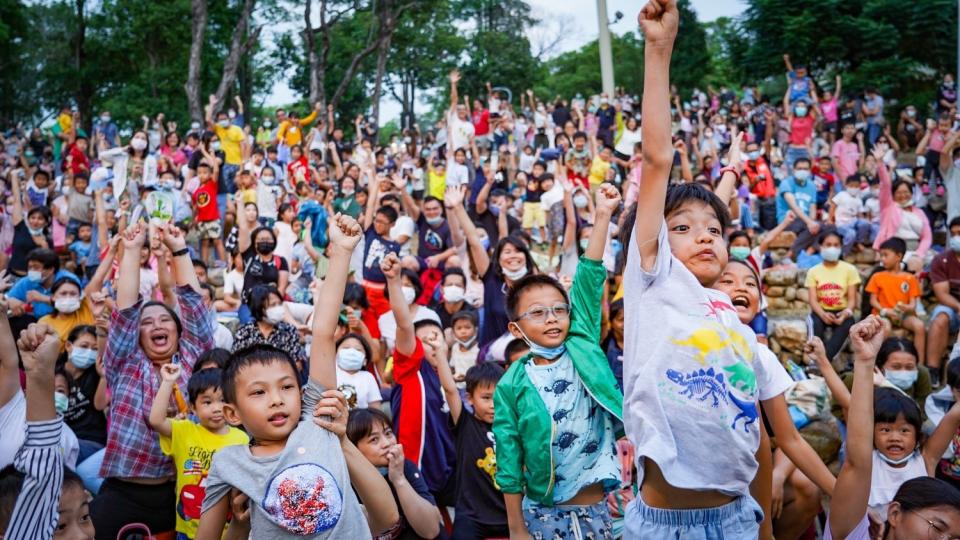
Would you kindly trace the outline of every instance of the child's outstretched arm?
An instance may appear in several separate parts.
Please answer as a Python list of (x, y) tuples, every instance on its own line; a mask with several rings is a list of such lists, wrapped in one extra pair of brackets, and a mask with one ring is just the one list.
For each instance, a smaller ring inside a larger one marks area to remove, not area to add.
[(389, 302), (395, 318), (397, 328), (395, 346), (396, 351), (402, 355), (409, 356), (415, 352), (416, 346), (416, 339), (413, 320), (408, 307), (404, 299), (400, 277), (401, 265), (399, 257), (393, 253), (388, 253), (381, 262), (381, 269), (387, 280), (387, 289), (389, 293)]
[(922, 447), (922, 453), (926, 467), (929, 476), (934, 476), (935, 469), (941, 457), (960, 428), (960, 402), (955, 402), (942, 419), (936, 429)]
[(671, 142), (669, 68), (679, 20), (676, 0), (650, 0), (641, 10), (638, 19), (645, 38), (645, 65), (642, 110), (644, 117), (642, 126), (643, 152), (643, 180), (639, 189), (634, 238), (639, 250), (642, 268), (648, 271), (653, 269), (658, 248), (657, 240), (663, 221), (663, 213), (666, 193), (674, 152)]
[(846, 538), (860, 522), (866, 514), (871, 485), (866, 479), (871, 479), (874, 423), (873, 410), (873, 370), (876, 357), (884, 338), (884, 327), (879, 317), (872, 315), (851, 328), (849, 333), (854, 354), (854, 375), (852, 397), (848, 415), (847, 449), (846, 460), (839, 475), (834, 492), (834, 500), (845, 502), (841, 505), (833, 505), (829, 518), (833, 538)]
[(361, 227), (353, 218), (338, 213), (330, 222), (329, 233), (329, 247), (330, 259), (325, 281), (319, 289), (321, 293), (314, 299), (313, 334), (313, 343), (311, 348), (309, 377), (325, 389), (337, 388), (335, 362), (336, 351), (334, 333), (337, 327), (337, 321), (349, 271), (349, 266), (353, 251), (363, 235)]
[(167, 416), (167, 410), (171, 397), (180, 375), (180, 365), (169, 363), (162, 366), (160, 372), (161, 378), (161, 382), (153, 401), (148, 419), (151, 427), (160, 435), (166, 437), (170, 437), (172, 433), (172, 422)]
[(63, 481), (63, 455), (60, 448), (60, 435), (62, 427), (62, 419), (58, 417), (54, 405), (54, 366), (59, 355), (60, 341), (57, 333), (46, 324), (31, 324), (21, 335), (18, 343), (27, 378), (26, 397), (26, 440), (14, 459), (15, 468), (25, 476), (21, 490), (17, 498), (4, 539), (9, 540), (52, 538), (57, 523), (58, 507)]
[(609, 184), (602, 184), (598, 190), (596, 197), (596, 206), (595, 221), (584, 256), (589, 259), (596, 260), (602, 260), (609, 235), (609, 226), (613, 214), (619, 207), (621, 200), (620, 194), (615, 187)]

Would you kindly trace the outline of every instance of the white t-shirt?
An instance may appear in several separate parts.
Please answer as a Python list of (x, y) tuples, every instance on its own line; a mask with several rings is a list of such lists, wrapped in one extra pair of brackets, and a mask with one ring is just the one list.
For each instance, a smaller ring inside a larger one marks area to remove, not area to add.
[(224, 275), (224, 295), (234, 295), (238, 296), (242, 293), (244, 278), (243, 273), (237, 270), (231, 270)]
[(927, 476), (927, 472), (923, 457), (920, 452), (915, 452), (903, 467), (893, 467), (883, 460), (878, 450), (874, 449), (872, 459), (872, 470), (868, 508), (877, 513), (884, 521), (887, 516), (887, 508), (898, 490), (903, 483), (914, 478)]
[[(564, 194), (562, 185), (558, 182), (554, 182), (553, 187), (548, 191), (541, 194), (540, 201), (541, 207), (544, 212), (548, 211), (552, 208), (554, 204), (562, 203)], [(558, 233), (561, 231), (555, 231)]]
[[(13, 463), (14, 458), (26, 439), (26, 400), (22, 390), (18, 390), (9, 402), (0, 407), (0, 460), (0, 469)], [(63, 422), (60, 445), (63, 451), (66, 465), (71, 469), (75, 469), (79, 453), (78, 439), (69, 427)]]
[(399, 255), (402, 257), (411, 254), (411, 250), (412, 240), (416, 231), (415, 223), (412, 218), (406, 215), (400, 215), (390, 231), (391, 240), (398, 241), (401, 236), (406, 236), (407, 240), (401, 244)]
[(848, 225), (856, 221), (864, 211), (863, 201), (858, 197), (852, 196), (844, 190), (838, 193), (832, 198), (832, 202), (836, 205), (835, 218), (837, 226), (843, 226)]
[[(758, 467), (755, 455), (760, 443), (757, 377), (753, 368), (759, 349), (753, 331), (740, 322), (728, 296), (720, 291), (704, 288), (693, 274), (671, 253), (666, 224), (660, 228), (656, 261), (650, 272), (642, 270), (636, 235), (630, 243), (624, 278), (625, 326), (633, 330), (625, 334), (624, 367), (624, 424), (627, 435), (636, 448), (637, 482), (642, 486), (644, 461), (648, 457), (656, 462), (670, 484), (684, 489), (715, 490), (734, 496), (747, 494)], [(722, 449), (722, 460), (718, 461), (717, 449)]]
[(960, 168), (955, 166), (951, 166), (944, 177), (944, 186), (946, 190), (947, 202), (947, 222), (960, 215)]
[(259, 217), (271, 219), (277, 219), (278, 215), (278, 209), (277, 200), (283, 193), (281, 187), (275, 183), (273, 185), (269, 185), (264, 182), (258, 182), (256, 190), (256, 198)]
[(758, 343), (758, 354), (753, 364), (754, 370), (757, 378), (758, 396), (761, 401), (769, 400), (786, 392), (794, 383), (791, 377), (775, 355), (766, 345)]
[[(345, 387), (352, 387), (352, 393), (356, 398), (356, 404), (351, 406), (357, 408), (367, 408), (370, 402), (382, 401), (382, 396), (378, 385), (375, 379), (371, 373), (362, 369), (352, 374), (337, 367), (336, 370), (338, 388), (342, 393)], [(349, 396), (350, 392), (343, 392)]]
[(634, 145), (642, 140), (640, 127), (635, 130), (631, 131), (625, 128), (620, 138), (615, 147), (615, 151), (628, 156), (632, 156), (634, 153)]
[(231, 331), (224, 324), (217, 322), (214, 325), (214, 343), (215, 347), (225, 349), (229, 351), (233, 351), (234, 337)]
[[(467, 350), (463, 351), (458, 343), (454, 343), (450, 350), (450, 358), (449, 362), (453, 376), (465, 376), (466, 372), (477, 363), (479, 351), (479, 346), (476, 342)], [(455, 386), (462, 389), (465, 388), (465, 381), (458, 381)]]
[(153, 292), (159, 284), (159, 280), (157, 272), (153, 269), (140, 267), (140, 279), (139, 294), (146, 300), (153, 299)]
[(459, 187), (469, 183), (469, 170), (466, 165), (460, 164), (455, 161), (452, 161), (448, 164), (445, 178), (446, 186), (449, 187)]
[[(393, 351), (395, 343), (397, 327), (394, 315), (392, 310), (385, 313), (379, 317), (378, 321), (381, 337), (386, 343), (388, 350)], [(416, 323), (423, 320), (434, 320), (438, 325), (442, 324), (436, 312), (424, 306), (416, 304), (417, 308), (413, 315), (413, 322)]]
[(277, 221), (274, 225), (277, 235), (277, 240), (274, 254), (284, 258), (289, 262), (292, 258), (293, 246), (297, 240), (297, 236), (292, 230), (291, 225), (281, 221)]
[(451, 155), (456, 149), (461, 148), (468, 149), (470, 145), (470, 141), (473, 137), (475, 133), (475, 129), (469, 118), (464, 121), (458, 118), (456, 112), (449, 112), (447, 118), (447, 134), (448, 138), (447, 143), (447, 148)]

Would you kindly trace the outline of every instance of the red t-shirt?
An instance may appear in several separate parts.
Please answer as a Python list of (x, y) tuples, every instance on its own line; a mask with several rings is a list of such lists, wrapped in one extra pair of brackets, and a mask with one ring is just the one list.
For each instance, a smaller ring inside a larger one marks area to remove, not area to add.
[(302, 181), (303, 182), (310, 183), (310, 173), (308, 161), (303, 155), (300, 158), (288, 164), (288, 178), (293, 189), (295, 190), (298, 183)]
[(815, 122), (814, 118), (810, 115), (802, 117), (794, 117), (791, 123), (791, 130), (789, 138), (789, 143), (792, 145), (796, 145), (801, 146), (806, 145), (808, 139), (812, 138), (813, 129)]
[(211, 179), (201, 184), (193, 194), (193, 200), (195, 205), (197, 221), (204, 222), (216, 221), (220, 219), (219, 211), (217, 203), (217, 180)]
[[(70, 158), (69, 169), (72, 174), (76, 174), (82, 171), (89, 171), (89, 160), (85, 154), (77, 147), (76, 143), (74, 143), (69, 146), (67, 154)], [(64, 169), (67, 169), (67, 163), (64, 159)]]
[(476, 137), (486, 135), (490, 132), (489, 121), (489, 109), (482, 109), (473, 113), (472, 118), (472, 122), (474, 125)]

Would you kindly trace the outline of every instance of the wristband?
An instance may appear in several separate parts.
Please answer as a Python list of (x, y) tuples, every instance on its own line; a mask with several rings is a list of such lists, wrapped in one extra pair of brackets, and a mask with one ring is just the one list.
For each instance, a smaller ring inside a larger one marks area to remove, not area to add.
[(733, 166), (728, 166), (721, 168), (719, 172), (721, 177), (726, 172), (731, 172), (736, 175), (736, 180), (739, 181), (741, 177), (741, 173)]
[(181, 256), (190, 254), (189, 253), (189, 249), (185, 247), (184, 248), (177, 251), (171, 253), (171, 256), (175, 258)]

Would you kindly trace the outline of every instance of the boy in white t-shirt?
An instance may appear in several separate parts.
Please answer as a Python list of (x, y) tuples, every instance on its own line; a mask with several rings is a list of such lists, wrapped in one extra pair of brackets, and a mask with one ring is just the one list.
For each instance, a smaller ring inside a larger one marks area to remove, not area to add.
[[(628, 250), (624, 279), (625, 326), (633, 330), (625, 335), (624, 360), (624, 426), (635, 449), (639, 495), (625, 510), (626, 538), (709, 537), (757, 539), (764, 513), (749, 492), (757, 475), (761, 432), (757, 402), (759, 395), (753, 364), (758, 352), (756, 335), (740, 321), (728, 295), (709, 288), (719, 279), (728, 259), (723, 233), (731, 218), (721, 198), (698, 184), (680, 184), (667, 188), (674, 155), (671, 139), (669, 67), (679, 16), (675, 0), (650, 0), (638, 17), (646, 40), (643, 105), (644, 180), (639, 189), (635, 228), (623, 247)], [(737, 175), (728, 168), (721, 172), (725, 176)]]
[(831, 198), (830, 218), (835, 224), (843, 239), (843, 256), (849, 255), (856, 244), (862, 245), (871, 245), (879, 229), (878, 225), (871, 224), (865, 217), (867, 212), (860, 194), (860, 180), (858, 175), (851, 175), (845, 179), (845, 190), (838, 193)]

